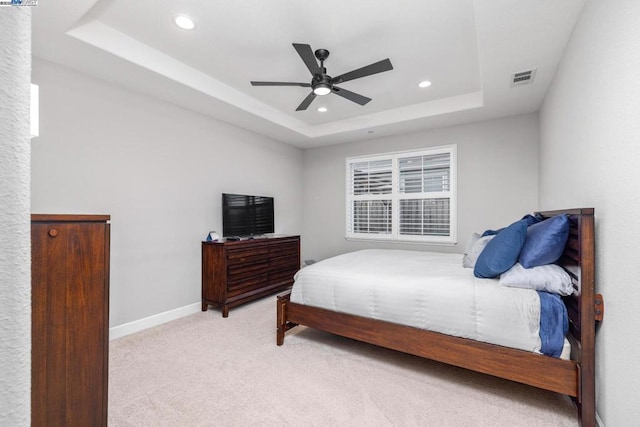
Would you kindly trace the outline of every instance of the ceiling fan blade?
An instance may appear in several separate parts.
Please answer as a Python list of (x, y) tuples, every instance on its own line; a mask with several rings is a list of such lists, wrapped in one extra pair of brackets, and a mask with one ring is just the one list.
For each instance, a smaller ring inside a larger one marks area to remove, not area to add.
[(285, 82), (271, 82), (255, 81), (251, 81), (251, 85), (256, 86), (292, 86), (311, 87), (310, 83)]
[(333, 78), (331, 81), (333, 84), (337, 84), (345, 82), (351, 80), (364, 77), (378, 73), (388, 71), (394, 69), (389, 59), (388, 58), (383, 60), (349, 72), (338, 76)]
[(302, 102), (297, 108), (296, 111), (299, 111), (306, 110), (309, 106), (316, 96), (314, 92), (312, 91)]
[(371, 98), (366, 97), (350, 91), (340, 88), (333, 86), (333, 93), (351, 101), (359, 104), (360, 105), (364, 105), (371, 101)]
[(320, 68), (314, 54), (309, 44), (299, 44), (293, 43), (294, 47), (305, 64), (311, 73), (313, 75), (317, 74), (321, 74)]

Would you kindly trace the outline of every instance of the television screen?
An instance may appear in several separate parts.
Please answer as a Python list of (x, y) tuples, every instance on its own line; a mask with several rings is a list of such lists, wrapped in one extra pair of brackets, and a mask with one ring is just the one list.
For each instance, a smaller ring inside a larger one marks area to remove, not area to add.
[(274, 199), (271, 197), (231, 194), (223, 193), (222, 198), (223, 220), (223, 237), (236, 236), (244, 237), (260, 235), (270, 233), (274, 233)]

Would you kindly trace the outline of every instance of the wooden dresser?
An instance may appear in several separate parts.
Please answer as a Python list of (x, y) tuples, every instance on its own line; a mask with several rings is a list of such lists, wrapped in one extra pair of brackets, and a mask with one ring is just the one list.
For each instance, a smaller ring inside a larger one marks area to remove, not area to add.
[(293, 285), (293, 277), (300, 267), (300, 236), (276, 236), (250, 240), (206, 242), (202, 242), (202, 311), (206, 311), (209, 305), (222, 309), (222, 317), (227, 317), (230, 308), (285, 289)]
[(32, 426), (106, 426), (107, 422), (109, 278), (110, 230), (109, 215), (37, 215), (31, 217), (32, 265)]

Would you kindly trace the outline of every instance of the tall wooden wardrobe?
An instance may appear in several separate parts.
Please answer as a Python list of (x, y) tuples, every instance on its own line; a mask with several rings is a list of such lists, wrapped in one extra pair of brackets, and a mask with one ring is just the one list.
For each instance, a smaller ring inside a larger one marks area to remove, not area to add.
[(109, 277), (110, 217), (106, 215), (34, 215), (31, 219), (32, 269), (32, 426), (107, 426)]

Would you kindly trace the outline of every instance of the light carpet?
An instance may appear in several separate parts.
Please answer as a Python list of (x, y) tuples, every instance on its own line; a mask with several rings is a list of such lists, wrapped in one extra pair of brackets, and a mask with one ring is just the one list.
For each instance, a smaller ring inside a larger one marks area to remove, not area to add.
[(109, 400), (109, 425), (114, 426), (485, 426), (578, 426), (576, 410), (568, 397), (553, 393), (305, 328), (300, 326), (288, 332), (283, 347), (275, 346), (275, 328), (276, 306), (275, 297), (269, 297), (231, 310), (226, 320), (215, 310), (195, 314), (110, 342)]

